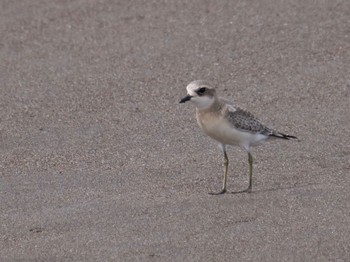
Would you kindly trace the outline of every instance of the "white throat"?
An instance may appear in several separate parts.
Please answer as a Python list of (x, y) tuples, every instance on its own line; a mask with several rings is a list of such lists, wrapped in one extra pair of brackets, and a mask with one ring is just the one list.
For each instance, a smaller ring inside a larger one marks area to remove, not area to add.
[(196, 97), (192, 97), (191, 101), (194, 103), (197, 108), (202, 109), (208, 108), (214, 103), (215, 99), (214, 97), (203, 96), (199, 97), (200, 96), (194, 96)]

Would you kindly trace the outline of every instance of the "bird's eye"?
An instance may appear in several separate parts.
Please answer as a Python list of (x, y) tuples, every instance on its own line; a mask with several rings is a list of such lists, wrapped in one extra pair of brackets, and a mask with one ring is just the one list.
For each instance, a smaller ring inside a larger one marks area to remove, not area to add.
[(207, 88), (203, 87), (199, 89), (198, 88), (197, 94), (199, 95), (203, 95), (206, 90), (206, 89)]

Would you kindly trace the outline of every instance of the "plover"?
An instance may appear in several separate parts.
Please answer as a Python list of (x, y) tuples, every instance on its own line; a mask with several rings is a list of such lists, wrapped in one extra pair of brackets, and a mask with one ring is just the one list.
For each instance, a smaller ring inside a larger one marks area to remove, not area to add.
[(250, 151), (251, 146), (255, 146), (260, 144), (267, 140), (274, 138), (289, 140), (291, 138), (297, 138), (294, 136), (285, 134), (277, 131), (264, 125), (251, 113), (243, 109), (236, 106), (231, 102), (217, 96), (216, 91), (208, 82), (201, 80), (197, 80), (190, 83), (186, 88), (188, 94), (179, 101), (184, 104), (187, 101), (192, 101), (196, 107), (196, 117), (199, 126), (206, 134), (220, 143), (224, 154), (224, 173), (223, 186), (221, 192), (209, 194), (222, 194), (226, 192), (227, 179), (228, 175), (228, 166), (229, 162), (226, 150), (226, 145), (234, 145), (239, 146), (245, 150), (248, 154), (249, 172), (249, 185), (247, 189), (241, 192), (252, 192), (253, 157)]

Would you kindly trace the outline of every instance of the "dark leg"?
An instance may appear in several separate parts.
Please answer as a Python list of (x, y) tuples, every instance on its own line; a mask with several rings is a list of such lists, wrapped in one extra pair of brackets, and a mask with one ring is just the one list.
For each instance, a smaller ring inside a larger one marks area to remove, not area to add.
[(248, 152), (248, 156), (249, 168), (249, 186), (247, 190), (245, 191), (249, 193), (252, 191), (252, 182), (253, 166), (253, 158), (250, 152)]

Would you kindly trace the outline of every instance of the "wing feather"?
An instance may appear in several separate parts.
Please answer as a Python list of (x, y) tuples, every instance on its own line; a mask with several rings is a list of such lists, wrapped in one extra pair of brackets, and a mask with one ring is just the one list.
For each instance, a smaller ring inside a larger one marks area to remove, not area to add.
[(259, 119), (257, 118), (251, 113), (241, 108), (228, 105), (226, 108), (225, 116), (228, 120), (230, 124), (231, 124), (236, 128), (240, 130), (252, 133), (260, 133), (266, 135), (270, 135), (274, 132), (273, 131), (261, 123)]

